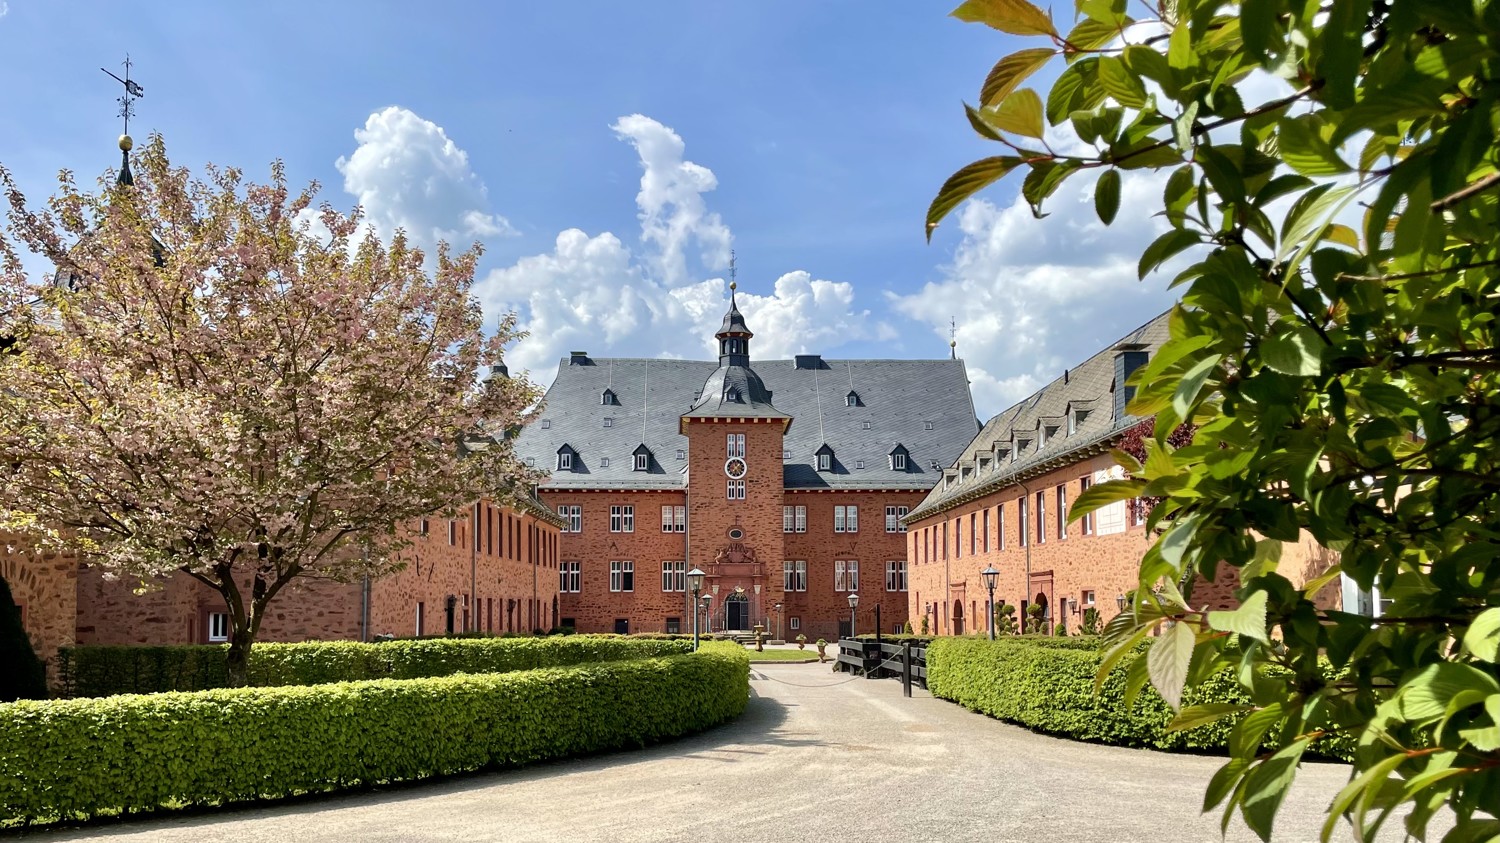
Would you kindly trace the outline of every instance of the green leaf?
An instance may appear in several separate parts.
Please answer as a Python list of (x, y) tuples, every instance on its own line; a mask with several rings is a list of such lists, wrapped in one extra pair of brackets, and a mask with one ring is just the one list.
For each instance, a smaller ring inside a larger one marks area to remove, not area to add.
[(1209, 611), (1208, 616), (1209, 625), (1215, 630), (1234, 633), (1265, 642), (1269, 641), (1267, 630), (1267, 593), (1263, 591), (1256, 591), (1237, 608), (1231, 611)]
[(1442, 839), (1441, 843), (1492, 843), (1495, 839), (1500, 838), (1500, 820), (1490, 819), (1471, 819), (1465, 822), (1457, 824)]
[(1120, 33), (1119, 27), (1114, 24), (1101, 21), (1090, 18), (1086, 18), (1078, 23), (1066, 36), (1065, 41), (1076, 51), (1094, 50), (1102, 47), (1114, 40)]
[(1278, 122), (1277, 139), (1279, 152), (1284, 161), (1298, 173), (1305, 176), (1330, 176), (1349, 172), (1352, 168), (1342, 160), (1334, 149), (1318, 133), (1307, 115), (1295, 118), (1284, 118)]
[(1104, 56), (1099, 63), (1099, 77), (1100, 83), (1106, 92), (1123, 106), (1131, 108), (1141, 108), (1146, 105), (1147, 99), (1145, 88), (1139, 79), (1127, 68), (1122, 60), (1114, 56)]
[(1229, 751), (1232, 756), (1243, 758), (1255, 758), (1267, 732), (1286, 715), (1286, 710), (1282, 703), (1274, 702), (1253, 711), (1237, 724), (1230, 734), (1229, 741)]
[(1057, 52), (1049, 48), (1031, 48), (1014, 53), (1003, 58), (993, 67), (982, 85), (980, 96), (981, 105), (987, 107), (994, 106), (1008, 96), (1020, 83), (1047, 63)]
[(1169, 731), (1187, 730), (1218, 721), (1224, 717), (1250, 710), (1252, 706), (1236, 703), (1208, 703), (1199, 705), (1186, 707), (1165, 727)]
[(1411, 722), (1433, 720), (1448, 714), (1455, 700), (1462, 704), (1474, 704), (1492, 694), (1500, 694), (1500, 683), (1492, 676), (1469, 664), (1442, 662), (1429, 665), (1410, 678), (1404, 681), (1395, 699), (1399, 702), (1400, 715)]
[(1092, 57), (1079, 60), (1067, 68), (1058, 78), (1049, 92), (1046, 107), (1048, 122), (1058, 126), (1074, 112), (1091, 109), (1105, 99), (1105, 91), (1098, 84), (1098, 59)]
[(1494, 607), (1486, 610), (1476, 617), (1470, 625), (1463, 638), (1463, 649), (1473, 657), (1483, 661), (1493, 663), (1500, 662), (1500, 607)]
[(1295, 777), (1297, 766), (1308, 742), (1308, 738), (1302, 738), (1276, 752), (1273, 756), (1257, 765), (1248, 773), (1241, 805), (1241, 811), (1247, 825), (1263, 840), (1270, 839), (1276, 813)]
[(1185, 373), (1173, 395), (1171, 405), (1178, 418), (1187, 419), (1190, 408), (1198, 399), (1198, 395), (1209, 375), (1215, 370), (1222, 358), (1220, 354), (1213, 354), (1197, 362)]
[(1057, 35), (1050, 16), (1027, 0), (967, 0), (950, 14), (966, 22), (979, 22), (1003, 32), (1015, 35)]
[(1182, 696), (1196, 638), (1190, 625), (1180, 622), (1169, 625), (1162, 636), (1158, 638), (1147, 654), (1149, 675), (1152, 684), (1165, 701), (1175, 710), (1180, 709)]
[(930, 206), (927, 215), (927, 236), (930, 241), (932, 232), (946, 215), (963, 200), (999, 179), (1020, 163), (1020, 158), (1004, 156), (983, 159), (966, 166), (952, 175), (942, 187)]
[(1033, 89), (1023, 88), (1014, 91), (1001, 102), (998, 107), (986, 111), (984, 115), (991, 127), (1040, 140), (1044, 135), (1043, 107), (1039, 96)]
[(1176, 254), (1203, 242), (1196, 232), (1184, 229), (1174, 229), (1156, 238), (1145, 250), (1139, 262), (1138, 271), (1139, 278), (1143, 279)]
[(1290, 331), (1279, 334), (1260, 344), (1261, 357), (1267, 367), (1283, 374), (1305, 377), (1317, 376), (1321, 371), (1321, 352), (1326, 345), (1314, 329), (1304, 324), (1300, 324)]
[(1119, 209), (1121, 186), (1121, 179), (1118, 171), (1114, 169), (1108, 169), (1100, 177), (1096, 185), (1094, 198), (1096, 211), (1099, 218), (1106, 226), (1112, 223)]
[[(1333, 186), (1325, 184), (1313, 188), (1298, 199), (1289, 212), (1281, 234), (1282, 243), (1277, 255), (1278, 259), (1286, 259), (1299, 249), (1305, 255), (1330, 224), (1333, 218), (1356, 193), (1357, 186)], [(1287, 265), (1297, 266), (1300, 260), (1290, 260)]]
[(1041, 211), (1043, 202), (1061, 185), (1066, 178), (1080, 169), (1080, 162), (1073, 160), (1066, 160), (1061, 162), (1041, 161), (1033, 163), (1022, 187), (1022, 195), (1030, 206), (1034, 216), (1039, 219), (1045, 216)]
[(996, 141), (1004, 140), (996, 129), (988, 123), (991, 113), (982, 112), (965, 103), (965, 112), (972, 128), (979, 134), (989, 140)]
[(1147, 482), (1140, 478), (1126, 478), (1092, 485), (1075, 500), (1070, 510), (1070, 520), (1075, 520), (1097, 509), (1115, 502), (1132, 499), (1141, 496)]

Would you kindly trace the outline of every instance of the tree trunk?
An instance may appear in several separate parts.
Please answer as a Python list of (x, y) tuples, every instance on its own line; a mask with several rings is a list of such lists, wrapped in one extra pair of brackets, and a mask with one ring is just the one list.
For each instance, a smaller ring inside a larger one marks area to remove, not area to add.
[(229, 687), (244, 687), (248, 685), (248, 665), (250, 652), (254, 642), (254, 634), (248, 629), (240, 628), (232, 631), (226, 661)]

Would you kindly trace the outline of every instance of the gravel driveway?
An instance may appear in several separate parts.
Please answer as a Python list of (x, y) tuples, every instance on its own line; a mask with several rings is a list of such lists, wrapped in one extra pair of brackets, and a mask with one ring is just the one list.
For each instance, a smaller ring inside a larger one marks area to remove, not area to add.
[[(319, 841), (737, 841), (986, 841), (1220, 841), (1219, 816), (1199, 814), (1203, 788), (1220, 759), (1087, 745), (1035, 735), (917, 692), (906, 700), (897, 681), (850, 679), (821, 665), (752, 665), (752, 702), (740, 721), (702, 735), (642, 750), (345, 796), (325, 796), (277, 806), (24, 835), (24, 840), (214, 841), (300, 843)], [(1315, 841), (1326, 804), (1347, 777), (1341, 765), (1306, 764), (1278, 822), (1277, 840)], [(1229, 827), (1228, 840), (1255, 840), (1238, 820)]]

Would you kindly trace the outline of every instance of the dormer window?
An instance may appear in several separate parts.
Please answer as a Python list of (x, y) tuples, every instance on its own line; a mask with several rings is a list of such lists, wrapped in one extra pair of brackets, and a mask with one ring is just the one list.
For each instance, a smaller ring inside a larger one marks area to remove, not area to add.
[(825, 443), (815, 452), (817, 471), (832, 471), (834, 453), (832, 448)]
[(725, 400), (731, 402), (741, 402), (741, 395), (737, 388), (730, 387), (725, 394)]
[(618, 406), (619, 402), (617, 396), (612, 390), (607, 388), (601, 394), (601, 405), (611, 405)]
[(560, 471), (570, 471), (574, 470), (575, 457), (577, 452), (565, 443), (556, 453), (556, 468)]
[(1077, 429), (1082, 426), (1089, 414), (1087, 410), (1076, 410), (1068, 415), (1068, 434), (1076, 433)]
[(896, 471), (907, 471), (909, 452), (902, 444), (897, 444), (888, 455), (891, 470)]
[(846, 407), (855, 407), (864, 406), (857, 392), (852, 390), (846, 394)]
[(633, 471), (649, 471), (652, 456), (652, 452), (643, 443), (637, 447), (633, 453)]

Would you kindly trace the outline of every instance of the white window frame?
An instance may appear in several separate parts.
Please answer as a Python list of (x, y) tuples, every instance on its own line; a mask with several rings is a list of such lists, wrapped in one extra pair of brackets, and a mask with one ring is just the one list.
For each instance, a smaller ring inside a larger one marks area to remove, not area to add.
[(685, 592), (685, 574), (686, 570), (684, 561), (662, 561), (662, 592)]
[(634, 577), (634, 566), (632, 560), (610, 560), (610, 592), (615, 593), (633, 593)]
[(573, 454), (570, 452), (561, 452), (557, 454), (557, 470), (572, 470), (572, 460)]
[(989, 553), (991, 548), (990, 531), (990, 513), (988, 508), (982, 509), (981, 526), (983, 534), (982, 543), (982, 553)]
[(560, 586), (559, 591), (563, 593), (581, 593), (581, 562), (574, 560), (559, 562)]
[(207, 640), (211, 643), (227, 642), (229, 638), (229, 616), (227, 612), (209, 612), (207, 619)]
[(783, 505), (783, 532), (788, 534), (795, 532), (795, 506)]
[(833, 533), (846, 533), (845, 507), (837, 504), (834, 508)]
[(1067, 539), (1067, 518), (1066, 495), (1066, 484), (1056, 486), (1056, 500), (1055, 502), (1057, 509), (1056, 517), (1057, 521), (1057, 533), (1059, 541)]
[(600, 460), (600, 468), (610, 468), (610, 457), (602, 457)]
[(1019, 499), (1018, 514), (1018, 521), (1020, 541), (1020, 547), (1025, 547), (1029, 545), (1029, 536), (1031, 528), (1029, 521), (1029, 505), (1027, 496), (1023, 495)]
[(610, 505), (610, 533), (634, 533), (634, 505)]
[(686, 506), (674, 506), (674, 527), (673, 532), (682, 533), (686, 531)]
[(891, 455), (891, 466), (892, 470), (903, 471), (907, 469), (907, 455), (903, 453), (895, 453)]
[(634, 470), (639, 471), (647, 471), (649, 467), (650, 454), (643, 453), (634, 455)]
[(832, 458), (830, 454), (819, 454), (817, 457), (817, 469), (821, 471), (831, 470), (831, 460)]
[(846, 533), (857, 533), (859, 530), (858, 505), (848, 505), (846, 508)]
[(800, 617), (794, 616), (788, 619), (789, 629), (795, 631), (800, 629)]
[(997, 551), (1003, 551), (1005, 548), (1004, 525), (1004, 519), (1005, 505), (1003, 502), (996, 505), (996, 547)]
[(726, 500), (737, 500), (741, 501), (746, 500), (746, 481), (743, 479), (728, 479), (726, 489)]
[(1036, 542), (1038, 545), (1045, 544), (1046, 540), (1046, 495), (1045, 490), (1036, 493)]
[(899, 522), (899, 517), (897, 513), (898, 507), (894, 506), (885, 506), (885, 532), (892, 533), (898, 532)]
[(807, 509), (805, 505), (799, 505), (795, 507), (795, 533), (805, 533), (807, 530)]
[(744, 458), (746, 455), (746, 435), (743, 433), (728, 433), (726, 443), (726, 458)]
[(670, 505), (664, 505), (661, 507), (662, 519), (662, 532), (667, 533), (673, 532), (673, 507)]
[(457, 543), (457, 528), (456, 521), (451, 518), (448, 522), (448, 542), (450, 546), (455, 546)]
[(603, 428), (612, 428), (613, 421), (613, 417), (603, 417)]
[(888, 560), (886, 568), (886, 592), (904, 592), (908, 590), (908, 571), (907, 562), (903, 560)]
[(786, 560), (784, 564), (784, 592), (805, 592), (807, 588), (807, 562), (803, 560)]
[(835, 560), (835, 592), (851, 591), (856, 593), (859, 589), (859, 565), (858, 560)]
[[(1094, 531), (1093, 513), (1089, 512), (1082, 516), (1081, 523), (1081, 535), (1092, 535)], [(1080, 496), (1088, 491), (1092, 484), (1092, 478), (1085, 476), (1080, 479)]]
[(422, 601), (418, 601), (415, 606), (415, 635), (420, 636), (423, 634), (424, 619), (425, 603)]

